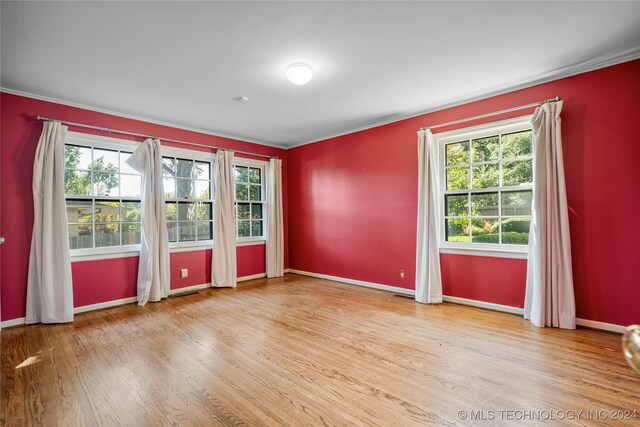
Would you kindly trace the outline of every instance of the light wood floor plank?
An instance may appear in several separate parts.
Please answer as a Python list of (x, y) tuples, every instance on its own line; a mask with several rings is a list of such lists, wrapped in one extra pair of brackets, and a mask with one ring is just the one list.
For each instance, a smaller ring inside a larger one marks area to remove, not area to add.
[[(141, 307), (133, 305), (78, 315), (72, 324), (19, 327), (2, 330), (0, 369), (0, 421), (6, 426), (327, 426), (512, 425), (515, 420), (501, 419), (499, 411), (585, 411), (580, 419), (553, 420), (552, 425), (640, 425), (640, 378), (625, 364), (617, 334), (585, 329), (570, 331), (537, 328), (518, 316), (450, 304), (428, 306), (385, 292), (289, 274), (281, 279), (262, 279), (242, 283), (235, 289), (214, 289)], [(611, 419), (613, 410), (636, 411), (636, 418), (617, 422)], [(494, 421), (471, 419), (471, 411), (493, 411)], [(608, 419), (589, 417), (588, 411), (604, 410)], [(546, 424), (526, 418), (518, 424)]]

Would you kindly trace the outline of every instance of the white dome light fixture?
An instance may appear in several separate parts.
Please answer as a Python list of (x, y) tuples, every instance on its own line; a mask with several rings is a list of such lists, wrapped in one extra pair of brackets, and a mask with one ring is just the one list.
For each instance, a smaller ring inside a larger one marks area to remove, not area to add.
[(287, 68), (286, 75), (289, 80), (294, 84), (299, 85), (303, 85), (307, 83), (312, 79), (313, 75), (312, 68), (308, 64), (300, 62), (290, 64)]

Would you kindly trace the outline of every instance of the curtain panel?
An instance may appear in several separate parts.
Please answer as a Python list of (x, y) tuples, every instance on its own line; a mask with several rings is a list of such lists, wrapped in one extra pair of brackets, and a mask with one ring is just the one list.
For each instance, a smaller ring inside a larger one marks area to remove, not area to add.
[(575, 329), (575, 309), (568, 211), (563, 159), (560, 114), (562, 110), (563, 101), (545, 103), (536, 110), (532, 118), (534, 145), (534, 181), (532, 215), (530, 234), (524, 317), (538, 327), (549, 326), (570, 329)]
[(34, 221), (29, 262), (26, 308), (26, 324), (73, 322), (73, 293), (64, 182), (64, 150), (67, 128), (58, 122), (44, 122), (34, 161), (33, 178)]

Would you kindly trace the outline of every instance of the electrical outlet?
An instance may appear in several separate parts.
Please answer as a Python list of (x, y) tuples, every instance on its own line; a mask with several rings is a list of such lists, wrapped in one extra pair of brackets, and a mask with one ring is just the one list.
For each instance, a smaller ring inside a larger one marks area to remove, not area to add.
[(181, 278), (187, 278), (188, 276), (188, 269), (184, 268), (185, 269), (181, 269)]
[(405, 271), (406, 270), (402, 269), (400, 271), (400, 276), (403, 280), (405, 277)]

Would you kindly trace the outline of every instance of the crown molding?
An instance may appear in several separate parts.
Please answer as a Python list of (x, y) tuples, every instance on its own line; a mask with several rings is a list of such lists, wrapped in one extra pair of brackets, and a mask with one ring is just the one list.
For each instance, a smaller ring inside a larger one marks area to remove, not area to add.
[(23, 97), (74, 107), (96, 112), (158, 125), (170, 127), (212, 136), (236, 140), (237, 141), (287, 150), (286, 146), (266, 142), (247, 138), (235, 135), (218, 132), (214, 132), (210, 131), (169, 122), (162, 121), (106, 109), (56, 98), (26, 92), (5, 87), (0, 87), (0, 92)]
[(613, 54), (602, 56), (598, 58), (536, 75), (525, 80), (515, 81), (506, 86), (489, 91), (476, 96), (458, 99), (448, 103), (406, 112), (390, 116), (363, 126), (346, 131), (328, 135), (323, 137), (291, 145), (286, 145), (287, 149), (290, 149), (330, 139), (362, 131), (435, 112), (440, 111), (512, 92), (550, 82), (596, 70), (623, 63), (632, 61), (640, 58), (640, 45), (627, 50)]

